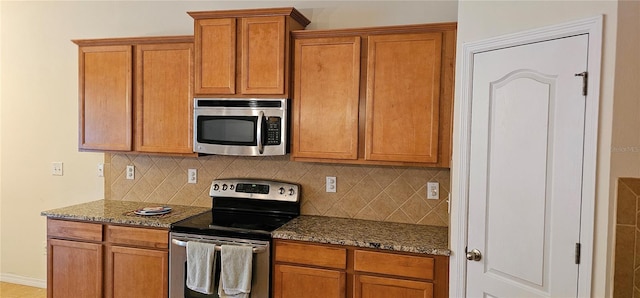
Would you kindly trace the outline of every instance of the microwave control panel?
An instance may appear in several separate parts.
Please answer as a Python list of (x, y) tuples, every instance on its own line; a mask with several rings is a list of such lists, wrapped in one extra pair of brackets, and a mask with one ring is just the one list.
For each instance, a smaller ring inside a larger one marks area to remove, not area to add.
[(265, 146), (266, 145), (280, 145), (281, 143), (281, 117), (268, 117), (266, 121), (266, 129), (267, 133)]

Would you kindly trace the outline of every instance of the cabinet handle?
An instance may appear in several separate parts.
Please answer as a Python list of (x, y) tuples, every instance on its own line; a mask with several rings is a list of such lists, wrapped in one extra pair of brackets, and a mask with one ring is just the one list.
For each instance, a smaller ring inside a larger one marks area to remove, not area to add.
[[(187, 246), (187, 242), (189, 241), (183, 241), (175, 239), (172, 239), (172, 243), (178, 246), (185, 247)], [(257, 253), (256, 254), (266, 251), (266, 248), (264, 247), (253, 247), (253, 253)], [(221, 250), (221, 246), (220, 245), (216, 245), (214, 249), (214, 250), (219, 251)]]
[(263, 154), (263, 149), (264, 151), (262, 140), (262, 126), (263, 124), (264, 112), (262, 111), (259, 112), (257, 127), (257, 131), (256, 132), (257, 136), (257, 140), (258, 150), (260, 154)]

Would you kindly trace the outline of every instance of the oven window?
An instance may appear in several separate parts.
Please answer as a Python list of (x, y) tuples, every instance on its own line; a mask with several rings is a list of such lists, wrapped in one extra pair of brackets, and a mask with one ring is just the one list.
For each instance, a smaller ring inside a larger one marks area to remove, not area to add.
[(199, 116), (197, 120), (197, 142), (204, 143), (226, 145), (236, 145), (253, 146), (257, 145), (256, 136), (257, 120), (257, 116)]

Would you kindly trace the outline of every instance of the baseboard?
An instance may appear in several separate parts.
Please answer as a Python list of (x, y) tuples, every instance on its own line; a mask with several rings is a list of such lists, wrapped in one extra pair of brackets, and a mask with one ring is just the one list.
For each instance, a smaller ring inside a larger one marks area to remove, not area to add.
[(28, 286), (42, 288), (46, 288), (47, 283), (46, 280), (38, 279), (11, 274), (2, 273), (1, 275), (0, 273), (0, 281)]

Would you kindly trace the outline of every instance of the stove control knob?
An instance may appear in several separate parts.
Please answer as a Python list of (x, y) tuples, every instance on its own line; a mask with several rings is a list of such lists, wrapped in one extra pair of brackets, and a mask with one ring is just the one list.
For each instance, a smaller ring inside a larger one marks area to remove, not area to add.
[(213, 186), (214, 191), (218, 191), (220, 188), (221, 187), (217, 184), (214, 184), (214, 188)]
[(229, 188), (229, 189), (233, 191), (235, 187), (232, 183)]
[(223, 184), (222, 186), (222, 190), (225, 191), (226, 191), (228, 187), (227, 184)]
[(284, 194), (285, 192), (285, 191), (284, 187), (280, 187), (279, 190), (279, 194)]
[(293, 188), (290, 188), (289, 191), (289, 195), (294, 195), (295, 192)]

